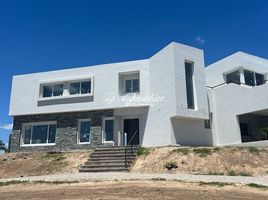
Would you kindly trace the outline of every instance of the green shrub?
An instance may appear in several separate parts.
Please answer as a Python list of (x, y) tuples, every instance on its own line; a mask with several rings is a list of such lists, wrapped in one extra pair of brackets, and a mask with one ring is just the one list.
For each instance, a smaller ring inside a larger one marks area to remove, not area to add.
[(165, 168), (167, 168), (169, 170), (173, 169), (178, 168), (177, 163), (174, 161), (170, 161), (165, 163)]
[(257, 184), (253, 183), (249, 183), (249, 184), (246, 185), (250, 187), (265, 189), (268, 189), (268, 186)]
[(228, 176), (237, 176), (237, 175), (233, 170), (228, 172)]
[(150, 149), (149, 148), (141, 147), (140, 147), (137, 152), (138, 157), (139, 156), (143, 156), (141, 155), (146, 156), (150, 153)]

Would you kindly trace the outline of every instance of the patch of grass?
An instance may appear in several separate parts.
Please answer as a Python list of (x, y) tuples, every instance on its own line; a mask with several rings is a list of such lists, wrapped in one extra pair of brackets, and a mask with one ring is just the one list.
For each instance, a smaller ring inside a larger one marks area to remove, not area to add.
[(137, 152), (138, 157), (139, 156), (143, 156), (141, 155), (146, 156), (150, 153), (150, 149), (149, 148), (141, 147), (140, 147)]
[(178, 168), (177, 163), (174, 161), (168, 161), (170, 162), (166, 162), (164, 166), (166, 167), (164, 168), (167, 168), (169, 170), (173, 169)]
[(188, 148), (179, 148), (172, 151), (175, 152), (180, 153), (184, 155), (188, 155), (189, 154), (191, 150)]
[(222, 172), (209, 172), (208, 175), (224, 175), (224, 173)]
[(234, 185), (230, 183), (220, 182), (199, 182), (199, 185), (204, 186), (204, 185), (215, 186), (222, 187), (230, 185)]
[(232, 170), (228, 172), (228, 176), (252, 176), (252, 174), (244, 172), (238, 172), (238, 173)]
[(256, 147), (248, 147), (248, 151), (251, 153), (259, 154), (260, 152), (260, 150)]
[(64, 184), (79, 183), (79, 181), (45, 181), (39, 180), (35, 181), (21, 180), (11, 180), (13, 181), (1, 182), (0, 181), (0, 186), (5, 186), (17, 184)]
[(62, 154), (64, 153), (58, 152), (47, 152), (46, 155), (45, 155), (41, 158), (55, 161), (60, 161), (65, 159), (66, 157)]
[(28, 181), (14, 180), (11, 181), (1, 182), (0, 181), (0, 186), (5, 186), (17, 184), (22, 184), (30, 182)]
[(253, 183), (249, 183), (248, 185), (247, 183), (247, 186), (257, 188), (264, 189), (268, 189), (268, 186), (257, 184)]
[(213, 150), (208, 148), (197, 148), (192, 151), (195, 153), (195, 154), (200, 156), (201, 157), (207, 157), (207, 156), (212, 154), (213, 152)]
[(167, 181), (165, 180), (167, 179), (163, 178), (157, 177), (159, 178), (153, 178), (150, 180), (155, 181)]

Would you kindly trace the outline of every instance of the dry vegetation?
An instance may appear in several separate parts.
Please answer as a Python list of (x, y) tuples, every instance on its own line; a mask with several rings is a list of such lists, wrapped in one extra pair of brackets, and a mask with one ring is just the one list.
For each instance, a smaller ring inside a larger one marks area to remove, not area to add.
[[(156, 173), (194, 173), (199, 174), (222, 175), (226, 175), (235, 176), (239, 175), (244, 176), (260, 176), (258, 175), (267, 176), (268, 174), (268, 149), (249, 147), (244, 147), (200, 148), (172, 147), (163, 147), (161, 148), (143, 149), (132, 168), (131, 172)], [(141, 153), (146, 151), (146, 154)]]
[(41, 152), (27, 153), (8, 153), (0, 155), (0, 178), (4, 178), (28, 176), (43, 175), (59, 173), (65, 173), (78, 172), (79, 167), (86, 162), (87, 159), (89, 158), (90, 152), (82, 152), (64, 152), (63, 153), (57, 152), (45, 152), (39, 153)]
[(196, 199), (213, 200), (232, 199), (243, 200), (241, 199), (256, 200), (254, 199), (263, 200), (268, 198), (268, 191), (264, 189), (240, 185), (227, 185), (209, 184), (189, 183), (174, 181), (105, 181), (103, 182), (97, 182), (77, 183), (65, 184), (29, 183), (4, 186), (0, 186), (0, 199), (122, 199), (126, 200), (137, 199), (150, 199), (154, 200), (171, 199), (183, 199), (187, 200)]

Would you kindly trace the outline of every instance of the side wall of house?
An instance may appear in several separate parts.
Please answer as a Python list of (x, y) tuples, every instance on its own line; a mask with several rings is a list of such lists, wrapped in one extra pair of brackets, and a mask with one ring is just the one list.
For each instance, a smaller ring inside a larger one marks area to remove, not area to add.
[[(12, 133), (10, 137), (10, 152), (25, 151), (40, 151), (38, 150), (47, 151), (62, 151), (78, 149), (89, 149), (108, 144), (102, 144), (102, 117), (109, 117), (113, 116), (113, 110), (104, 110), (102, 111), (80, 112), (76, 112), (53, 114), (34, 115), (16, 116), (14, 118), (14, 122), (13, 129)], [(41, 122), (45, 122), (48, 121), (57, 121), (56, 136), (56, 144), (51, 146), (42, 145), (34, 146), (21, 146), (22, 131), (22, 127), (23, 123)], [(90, 144), (78, 144), (78, 119), (87, 119), (90, 118), (91, 122), (91, 140)]]

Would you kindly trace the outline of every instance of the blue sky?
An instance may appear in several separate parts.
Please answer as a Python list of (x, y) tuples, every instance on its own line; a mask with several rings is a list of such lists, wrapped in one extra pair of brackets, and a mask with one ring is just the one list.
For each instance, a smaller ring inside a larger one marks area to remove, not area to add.
[(121, 0), (105, 1), (95, 0), (0, 0), (0, 84), (1, 90), (0, 103), (0, 140), (8, 141), (12, 119), (8, 114), (12, 75), (98, 64), (148, 58), (169, 43), (175, 41), (204, 49), (206, 65), (237, 51), (242, 51), (268, 58), (268, 1), (262, 0), (249, 1), (245, 0), (227, 1), (202, 0), (198, 1), (178, 1), (165, 0), (161, 1)]

